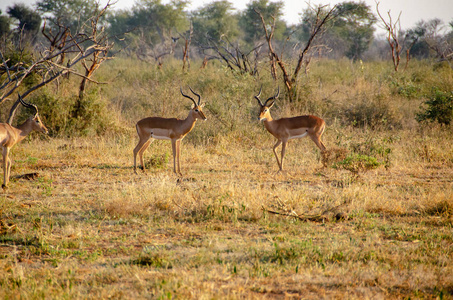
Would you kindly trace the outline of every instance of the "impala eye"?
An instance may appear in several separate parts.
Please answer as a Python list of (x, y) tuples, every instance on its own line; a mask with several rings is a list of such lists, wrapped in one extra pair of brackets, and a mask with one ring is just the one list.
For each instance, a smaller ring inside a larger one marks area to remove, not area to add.
[(197, 112), (199, 112), (199, 110), (197, 109), (194, 110)]

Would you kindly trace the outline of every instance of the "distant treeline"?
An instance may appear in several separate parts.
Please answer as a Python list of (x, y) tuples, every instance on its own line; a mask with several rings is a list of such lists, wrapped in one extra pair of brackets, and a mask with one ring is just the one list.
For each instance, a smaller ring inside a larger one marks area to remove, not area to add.
[[(236, 11), (230, 1), (213, 1), (194, 11), (187, 11), (190, 1), (176, 0), (164, 5), (161, 0), (136, 0), (131, 9), (115, 9), (113, 2), (101, 7), (96, 0), (43, 0), (37, 2), (31, 7), (21, 4), (13, 4), (0, 14), (0, 32), (4, 46), (6, 41), (18, 36), (28, 37), (33, 44), (38, 45), (44, 39), (42, 32), (50, 31), (54, 34), (90, 34), (83, 29), (88, 28), (93, 16), (97, 16), (104, 8), (106, 13), (101, 15), (99, 22), (107, 33), (111, 42), (115, 44), (115, 51), (121, 51), (141, 59), (162, 64), (165, 59), (171, 56), (189, 58), (219, 59), (219, 50), (223, 50), (245, 54), (266, 55), (267, 51), (261, 15), (268, 28), (274, 27), (272, 38), (278, 51), (289, 57), (296, 57), (300, 50), (306, 44), (321, 15), (316, 13), (319, 8), (325, 15), (333, 8), (329, 5), (313, 7), (309, 7), (302, 11), (299, 24), (289, 26), (283, 19), (284, 1), (255, 0), (248, 3), (244, 11)], [(393, 45), (406, 58), (436, 58), (442, 60), (452, 60), (453, 30), (453, 21), (445, 25), (438, 19), (419, 21), (414, 28), (399, 30), (398, 15), (392, 17), (383, 11), (379, 16), (379, 7), (370, 7), (363, 2), (345, 1), (335, 7), (334, 16), (324, 27), (322, 34), (318, 34), (312, 47), (314, 55), (334, 59), (345, 57), (355, 60), (365, 60), (388, 59), (392, 57), (391, 43), (394, 42), (393, 37), (389, 41), (375, 38), (375, 26), (392, 25), (387, 30), (395, 35), (396, 41)]]

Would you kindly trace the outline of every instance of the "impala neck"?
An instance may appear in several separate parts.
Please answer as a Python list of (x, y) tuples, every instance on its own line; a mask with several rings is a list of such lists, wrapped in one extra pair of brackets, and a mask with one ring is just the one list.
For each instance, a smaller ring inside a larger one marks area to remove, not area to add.
[(16, 143), (20, 142), (21, 141), (27, 136), (28, 136), (33, 129), (31, 125), (33, 125), (30, 123), (35, 121), (31, 119), (27, 119), (24, 123), (16, 127), (11, 126), (16, 133)]
[(267, 113), (266, 115), (266, 119), (263, 120), (264, 125), (267, 130), (268, 131), (272, 134), (274, 134), (276, 125), (270, 113)]
[(267, 129), (270, 124), (271, 126), (271, 122), (273, 121), (273, 119), (269, 111), (265, 114), (265, 119), (263, 119), (264, 124), (266, 127)]
[(195, 116), (195, 112), (192, 110), (190, 110), (188, 115), (186, 119), (183, 122), (184, 125), (182, 127), (183, 132), (186, 133), (190, 132), (193, 128), (194, 127), (197, 120), (197, 119)]
[(273, 120), (272, 116), (271, 116), (269, 112), (266, 116), (266, 119), (262, 121), (265, 123), (265, 124), (269, 122), (272, 122)]

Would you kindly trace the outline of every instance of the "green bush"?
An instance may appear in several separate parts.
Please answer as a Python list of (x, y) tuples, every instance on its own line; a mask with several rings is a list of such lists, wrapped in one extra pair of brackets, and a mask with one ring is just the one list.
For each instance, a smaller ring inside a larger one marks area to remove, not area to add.
[(346, 125), (351, 125), (358, 128), (367, 127), (374, 129), (396, 129), (402, 127), (400, 120), (398, 120), (397, 115), (388, 103), (383, 101), (374, 101), (367, 99), (354, 103), (349, 103), (347, 108), (344, 111), (344, 117), (346, 120)]
[(344, 169), (350, 171), (355, 174), (358, 174), (359, 172), (363, 172), (377, 168), (381, 165), (375, 157), (353, 153), (349, 155), (343, 160), (334, 164), (332, 168), (340, 169)]
[[(69, 94), (67, 97), (52, 93), (49, 88), (43, 88), (40, 92), (32, 96), (28, 101), (38, 106), (39, 112), (43, 123), (48, 128), (50, 136), (88, 136), (101, 135), (109, 131), (117, 130), (118, 126), (115, 122), (115, 114), (108, 110), (108, 106), (105, 99), (98, 94), (97, 89), (91, 89), (85, 96), (81, 102), (81, 108), (77, 117), (74, 117), (73, 111), (75, 104), (78, 99), (77, 95)], [(21, 122), (30, 115), (29, 111), (22, 110), (18, 118), (17, 123)]]
[(443, 125), (449, 125), (453, 118), (453, 92), (443, 92), (435, 88), (432, 92), (428, 97), (428, 100), (424, 102), (425, 107), (423, 107), (424, 111), (418, 113), (416, 118), (418, 122), (422, 122), (427, 120), (432, 122), (435, 121)]

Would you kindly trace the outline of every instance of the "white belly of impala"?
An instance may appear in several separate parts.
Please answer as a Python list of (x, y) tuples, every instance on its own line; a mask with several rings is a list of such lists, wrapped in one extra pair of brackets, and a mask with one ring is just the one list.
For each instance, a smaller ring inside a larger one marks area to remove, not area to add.
[(308, 133), (309, 132), (306, 132), (300, 135), (291, 136), (289, 139), (294, 139), (301, 138), (305, 137)]
[(162, 140), (170, 140), (170, 137), (164, 136), (160, 136), (152, 134), (152, 136), (151, 134), (152, 138)]

